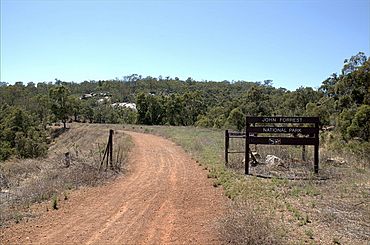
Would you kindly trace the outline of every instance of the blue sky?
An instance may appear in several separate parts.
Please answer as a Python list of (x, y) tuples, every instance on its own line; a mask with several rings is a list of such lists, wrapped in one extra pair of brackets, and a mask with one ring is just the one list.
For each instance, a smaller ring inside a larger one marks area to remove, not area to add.
[(1, 0), (1, 81), (12, 83), (18, 81), (29, 82), (52, 81), (56, 78), (66, 81), (80, 82), (86, 80), (113, 79), (136, 73), (145, 76), (169, 76), (184, 79), (191, 77), (196, 80), (211, 80), (215, 81), (230, 80), (262, 81), (271, 78), (274, 86), (294, 89), (303, 86), (319, 87), (322, 81), (335, 72), (340, 72), (344, 60), (361, 51), (370, 56), (370, 0), (354, 0), (256, 1), (204, 1), (181, 0), (177, 1), (109, 1), (89, 0), (77, 1), (53, 0)]

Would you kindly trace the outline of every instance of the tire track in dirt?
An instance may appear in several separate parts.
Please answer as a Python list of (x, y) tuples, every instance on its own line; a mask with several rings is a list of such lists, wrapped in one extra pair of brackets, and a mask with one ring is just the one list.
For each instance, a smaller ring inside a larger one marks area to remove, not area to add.
[(60, 210), (47, 212), (42, 217), (4, 229), (4, 243), (24, 243), (47, 244), (63, 243), (72, 244), (162, 244), (195, 243), (199, 244), (220, 243), (215, 223), (225, 210), (226, 199), (222, 193), (221, 189), (212, 187), (211, 181), (207, 179), (206, 174), (181, 148), (170, 141), (157, 136), (131, 132), (127, 132), (133, 139), (135, 145), (130, 157), (129, 173), (113, 182), (103, 186), (76, 191), (69, 200)]

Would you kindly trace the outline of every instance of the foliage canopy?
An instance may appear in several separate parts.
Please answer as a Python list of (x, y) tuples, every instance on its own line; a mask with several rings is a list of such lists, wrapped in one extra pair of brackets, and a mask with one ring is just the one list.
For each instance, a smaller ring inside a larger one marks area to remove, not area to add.
[[(261, 82), (235, 81), (195, 81), (190, 77), (184, 81), (178, 78), (142, 76), (135, 74), (111, 80), (85, 81), (81, 83), (65, 82), (58, 79), (54, 82), (36, 84), (32, 82), (25, 85), (21, 82), (10, 85), (4, 82), (0, 84), (0, 159), (5, 159), (13, 155), (21, 157), (35, 157), (44, 155), (46, 151), (46, 138), (48, 127), (51, 123), (61, 121), (65, 128), (68, 121), (96, 123), (117, 123), (186, 126), (192, 125), (200, 127), (229, 128), (243, 130), (245, 115), (258, 116), (320, 116), (322, 129), (332, 125), (344, 141), (357, 140), (369, 142), (370, 100), (370, 59), (360, 52), (345, 61), (340, 75), (334, 73), (324, 80), (319, 88), (301, 87), (293, 91), (273, 87), (271, 79)], [(124, 103), (136, 103), (136, 109), (126, 107)]]

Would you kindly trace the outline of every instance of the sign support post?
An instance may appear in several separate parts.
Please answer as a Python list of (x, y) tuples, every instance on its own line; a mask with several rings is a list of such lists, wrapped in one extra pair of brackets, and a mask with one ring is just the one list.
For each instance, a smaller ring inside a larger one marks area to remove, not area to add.
[(315, 174), (318, 174), (319, 168), (319, 124), (317, 121), (315, 124), (315, 128), (317, 132), (316, 131), (315, 137), (316, 141), (314, 147), (314, 170)]

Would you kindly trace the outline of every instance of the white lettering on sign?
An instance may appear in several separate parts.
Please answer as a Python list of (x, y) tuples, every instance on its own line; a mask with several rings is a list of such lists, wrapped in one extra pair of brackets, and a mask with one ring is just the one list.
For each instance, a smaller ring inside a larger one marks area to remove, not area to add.
[(292, 117), (280, 118), (268, 117), (264, 117), (263, 119), (262, 117), (262, 122), (265, 123), (300, 123), (304, 120), (300, 117)]
[(300, 128), (289, 128), (289, 133), (302, 133), (302, 129)]
[(281, 143), (281, 139), (277, 138), (269, 138), (269, 144), (272, 145), (280, 145)]
[(279, 118), (279, 121), (283, 123), (299, 123), (303, 121), (302, 118)]
[(277, 122), (276, 118), (272, 118), (266, 117), (267, 118), (263, 118), (262, 121), (263, 122), (265, 123), (274, 122), (274, 123)]
[(263, 133), (287, 133), (287, 128), (280, 128), (268, 127), (264, 127), (263, 129)]

